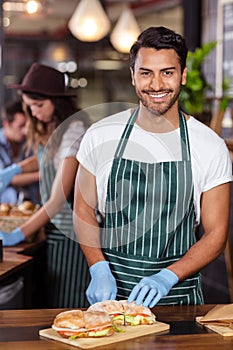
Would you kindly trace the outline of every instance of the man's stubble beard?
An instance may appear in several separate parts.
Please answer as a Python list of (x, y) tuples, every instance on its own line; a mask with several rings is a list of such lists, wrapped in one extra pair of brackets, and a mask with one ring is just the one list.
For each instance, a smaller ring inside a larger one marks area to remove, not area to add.
[[(157, 117), (166, 114), (172, 107), (175, 104), (179, 97), (181, 89), (181, 84), (178, 90), (174, 96), (168, 101), (168, 103), (163, 106), (163, 104), (160, 108), (159, 103), (155, 104), (151, 103), (150, 106), (147, 99), (143, 97), (143, 93), (141, 93), (136, 87), (136, 93), (143, 106), (147, 108), (150, 113)], [(161, 92), (162, 94), (162, 91), (158, 91)], [(155, 106), (155, 108), (152, 107)], [(174, 90), (169, 90), (172, 91)]]

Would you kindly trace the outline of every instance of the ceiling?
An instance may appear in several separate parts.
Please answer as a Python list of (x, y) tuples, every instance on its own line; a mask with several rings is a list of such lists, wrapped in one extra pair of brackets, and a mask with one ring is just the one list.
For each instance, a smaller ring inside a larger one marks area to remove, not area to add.
[[(44, 6), (39, 14), (29, 16), (23, 13), (10, 12), (2, 15), (10, 15), (10, 25), (3, 30), (5, 39), (3, 47), (4, 77), (3, 81), (5, 86), (21, 82), (23, 76), (32, 62), (36, 61), (56, 67), (56, 62), (46, 58), (46, 54), (51, 45), (64, 45), (74, 56), (74, 61), (78, 63), (78, 69), (71, 74), (73, 79), (80, 84), (80, 80), (84, 77), (88, 84), (86, 88), (79, 89), (79, 102), (82, 107), (89, 105), (95, 105), (103, 101), (134, 101), (135, 95), (129, 78), (128, 55), (124, 56), (111, 47), (108, 36), (95, 43), (82, 42), (73, 37), (68, 28), (67, 24), (80, 0), (42, 0)], [(183, 30), (183, 13), (182, 0), (126, 0), (100, 0), (104, 6), (113, 28), (126, 2), (131, 7), (141, 30), (151, 26), (166, 26), (182, 34)], [(5, 100), (13, 98), (14, 90), (5, 89)], [(2, 98), (0, 94), (0, 104)]]
[[(42, 9), (39, 14), (32, 15), (28, 15), (24, 13), (14, 12), (8, 13), (4, 12), (3, 17), (9, 17), (10, 21), (10, 25), (8, 27), (4, 27), (4, 31), (6, 38), (11, 37), (22, 37), (45, 36), (56, 38), (60, 38), (66, 36), (69, 31), (67, 25), (67, 23), (80, 1), (78, 0), (41, 0), (43, 5)], [(174, 30), (176, 30), (176, 22), (180, 27), (180, 16), (177, 17), (176, 11), (178, 5), (182, 4), (182, 0), (129, 0), (125, 1), (119, 0), (101, 0), (102, 3), (112, 23), (116, 22), (126, 2), (131, 7), (142, 29), (146, 28), (149, 25), (153, 25), (158, 22), (158, 18), (162, 19), (162, 11), (167, 10), (166, 19), (168, 25), (172, 24)], [(17, 0), (9, 0), (13, 2)]]

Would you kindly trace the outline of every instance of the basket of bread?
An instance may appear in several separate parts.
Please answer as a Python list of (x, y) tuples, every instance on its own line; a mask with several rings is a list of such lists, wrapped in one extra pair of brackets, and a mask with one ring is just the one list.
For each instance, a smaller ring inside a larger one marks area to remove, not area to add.
[(39, 209), (39, 205), (35, 204), (34, 204), (30, 201), (25, 201), (20, 204), (16, 205), (12, 205), (7, 203), (1, 203), (0, 206), (0, 230), (4, 231), (5, 232), (10, 232), (24, 223)]

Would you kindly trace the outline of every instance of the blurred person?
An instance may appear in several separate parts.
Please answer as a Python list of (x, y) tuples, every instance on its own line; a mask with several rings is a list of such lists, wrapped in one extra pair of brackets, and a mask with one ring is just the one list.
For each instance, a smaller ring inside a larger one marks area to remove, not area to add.
[[(26, 158), (27, 156), (25, 152), (26, 132), (26, 123), (27, 119), (22, 107), (22, 102), (18, 100), (19, 101), (7, 102), (2, 112), (2, 127), (0, 130), (0, 169), (3, 169)], [(39, 175), (38, 171), (31, 174), (18, 186), (13, 186), (13, 184), (9, 184), (5, 190), (1, 194), (1, 203), (15, 204), (23, 200), (29, 200), (34, 203), (38, 203), (39, 195), (39, 189), (38, 185)], [(27, 185), (30, 183), (36, 183), (33, 185)]]
[(34, 63), (25, 76), (21, 84), (12, 86), (20, 91), (25, 111), (28, 115), (27, 134), (27, 146), (38, 155), (13, 165), (8, 173), (1, 172), (0, 177), (4, 184), (15, 179), (15, 174), (24, 174), (40, 169), (40, 191), (43, 205), (25, 224), (8, 234), (0, 231), (0, 235), (3, 239), (3, 246), (14, 246), (45, 226), (47, 241), (47, 263), (48, 307), (84, 307), (88, 305), (85, 296), (85, 287), (89, 277), (89, 273), (86, 262), (78, 243), (74, 240), (75, 236), (73, 232), (72, 216), (73, 188), (78, 165), (76, 155), (81, 138), (85, 131), (86, 114), (82, 119), (80, 115), (76, 117), (78, 110), (74, 102), (74, 94), (67, 91), (65, 83), (65, 75), (52, 67)]

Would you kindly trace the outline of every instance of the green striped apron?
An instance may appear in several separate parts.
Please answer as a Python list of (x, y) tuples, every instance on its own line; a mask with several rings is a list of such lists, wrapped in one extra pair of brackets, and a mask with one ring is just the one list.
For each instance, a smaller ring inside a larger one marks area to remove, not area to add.
[[(180, 135), (182, 154), (182, 160), (156, 163), (146, 163), (122, 158), (138, 113), (138, 108), (130, 118), (123, 132), (116, 151), (108, 181), (105, 219), (102, 232), (102, 248), (106, 258), (110, 262), (110, 266), (117, 283), (118, 290), (117, 299), (128, 298), (133, 287), (144, 277), (152, 275), (180, 259), (195, 242), (194, 221), (193, 185), (189, 144), (188, 133), (185, 117), (179, 111), (180, 127)], [(158, 304), (162, 305), (175, 304), (203, 304), (203, 298), (199, 273), (174, 286), (166, 297), (162, 298)]]
[[(71, 202), (73, 204), (72, 197), (65, 204), (63, 208), (45, 227), (47, 243), (47, 307), (52, 308), (77, 308), (89, 306), (85, 293), (90, 281), (89, 270), (86, 260), (75, 238), (75, 233), (73, 229), (72, 212)], [(43, 204), (48, 200), (56, 173), (52, 159), (46, 159), (41, 157), (43, 150), (40, 146), (38, 154), (38, 158), (44, 162), (40, 168), (41, 177), (40, 184), (40, 190)]]

